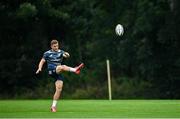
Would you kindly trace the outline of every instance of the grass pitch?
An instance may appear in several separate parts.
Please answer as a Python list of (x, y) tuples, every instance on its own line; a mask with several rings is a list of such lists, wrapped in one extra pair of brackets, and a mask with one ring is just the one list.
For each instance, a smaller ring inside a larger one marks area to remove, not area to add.
[(62, 100), (58, 102), (58, 112), (54, 113), (50, 112), (50, 106), (52, 101), (50, 100), (0, 100), (0, 118), (12, 118), (10, 117), (19, 118), (180, 118), (180, 100), (114, 100), (110, 101), (106, 100)]

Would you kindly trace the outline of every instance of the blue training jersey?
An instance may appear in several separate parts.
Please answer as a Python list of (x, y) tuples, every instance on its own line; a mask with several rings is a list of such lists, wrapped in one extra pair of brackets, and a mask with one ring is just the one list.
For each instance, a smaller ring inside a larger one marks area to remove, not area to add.
[(49, 50), (44, 53), (43, 57), (47, 62), (48, 69), (51, 68), (52, 64), (53, 66), (56, 65), (54, 66), (61, 65), (62, 61), (63, 61), (63, 57), (64, 51), (62, 50), (55, 51), (51, 50)]

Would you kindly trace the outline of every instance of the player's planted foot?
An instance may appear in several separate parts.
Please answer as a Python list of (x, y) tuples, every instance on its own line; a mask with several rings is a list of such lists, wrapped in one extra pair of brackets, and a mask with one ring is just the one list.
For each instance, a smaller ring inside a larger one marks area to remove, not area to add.
[(56, 107), (51, 106), (53, 107), (51, 107), (51, 112), (57, 112), (57, 111)]
[(76, 74), (80, 74), (81, 67), (82, 69), (84, 67), (84, 63), (82, 63), (77, 67), (76, 68), (75, 74), (76, 72)]

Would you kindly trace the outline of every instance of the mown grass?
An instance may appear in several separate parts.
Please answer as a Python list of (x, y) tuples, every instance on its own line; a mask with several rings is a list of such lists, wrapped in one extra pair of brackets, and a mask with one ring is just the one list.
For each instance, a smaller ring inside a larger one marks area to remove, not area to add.
[(0, 118), (12, 118), (10, 117), (19, 118), (46, 118), (44, 117), (53, 118), (86, 118), (180, 118), (180, 100), (114, 100), (110, 101), (106, 100), (60, 100), (58, 103), (58, 112), (54, 113), (50, 112), (51, 100), (0, 100)]

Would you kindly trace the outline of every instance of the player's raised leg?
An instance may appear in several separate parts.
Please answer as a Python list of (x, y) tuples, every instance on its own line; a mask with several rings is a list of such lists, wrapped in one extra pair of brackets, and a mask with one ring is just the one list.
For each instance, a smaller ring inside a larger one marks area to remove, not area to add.
[(59, 80), (58, 79), (55, 83), (56, 90), (54, 95), (53, 98), (53, 102), (51, 107), (51, 111), (54, 112), (58, 111), (56, 109), (57, 102), (60, 97), (63, 86), (63, 81)]
[(79, 66), (75, 67), (75, 68), (64, 65), (60, 65), (56, 67), (56, 73), (61, 73), (63, 71), (68, 71), (73, 72), (77, 74), (81, 73), (80, 72), (80, 69), (84, 67), (84, 63), (81, 63)]

